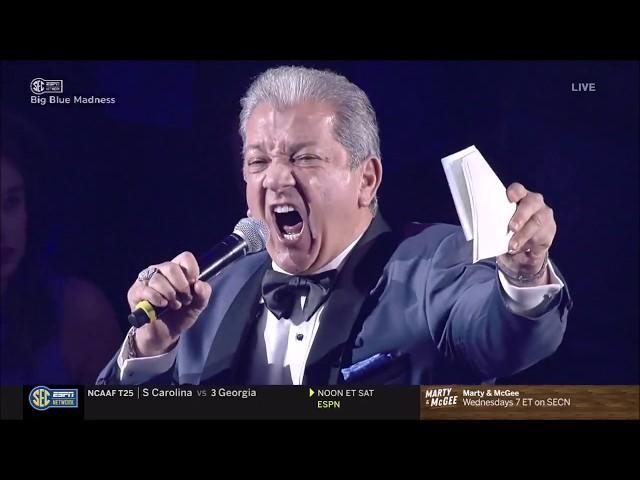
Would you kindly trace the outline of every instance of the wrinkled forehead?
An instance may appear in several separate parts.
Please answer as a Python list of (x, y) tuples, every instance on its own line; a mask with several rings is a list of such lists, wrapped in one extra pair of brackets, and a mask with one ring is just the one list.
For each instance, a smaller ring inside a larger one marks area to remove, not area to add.
[(268, 102), (259, 103), (248, 118), (246, 129), (246, 139), (245, 152), (254, 149), (259, 149), (269, 151), (281, 149), (288, 149), (291, 145), (306, 144), (328, 140), (332, 138), (333, 128), (335, 117), (335, 109), (328, 102), (307, 101), (293, 105), (279, 108)]

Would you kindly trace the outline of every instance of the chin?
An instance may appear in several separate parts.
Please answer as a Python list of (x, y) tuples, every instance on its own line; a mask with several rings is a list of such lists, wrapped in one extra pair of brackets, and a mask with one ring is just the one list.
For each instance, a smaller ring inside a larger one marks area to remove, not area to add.
[(309, 253), (305, 254), (301, 252), (280, 251), (274, 252), (268, 249), (269, 253), (271, 257), (279, 267), (292, 274), (300, 274), (306, 272), (313, 264), (315, 260), (314, 258), (310, 258)]

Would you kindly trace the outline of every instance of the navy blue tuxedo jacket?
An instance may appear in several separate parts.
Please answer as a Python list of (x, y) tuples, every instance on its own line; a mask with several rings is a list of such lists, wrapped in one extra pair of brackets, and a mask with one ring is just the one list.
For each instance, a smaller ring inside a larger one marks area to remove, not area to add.
[[(506, 304), (493, 259), (472, 264), (472, 242), (467, 242), (460, 227), (443, 224), (422, 225), (408, 233), (393, 233), (381, 217), (377, 216), (347, 258), (328, 298), (306, 365), (304, 380), (305, 384), (472, 384), (490, 382), (526, 369), (553, 353), (561, 343), (572, 302), (566, 285), (560, 292), (526, 315), (513, 314)], [(177, 345), (177, 358), (171, 370), (150, 380), (152, 384), (216, 384), (241, 385), (245, 383), (254, 335), (262, 307), (259, 303), (262, 277), (272, 260), (264, 251), (240, 259), (210, 281), (213, 291), (209, 305), (193, 327), (182, 335)], [(115, 356), (99, 375), (97, 384), (117, 384), (120, 376)]]

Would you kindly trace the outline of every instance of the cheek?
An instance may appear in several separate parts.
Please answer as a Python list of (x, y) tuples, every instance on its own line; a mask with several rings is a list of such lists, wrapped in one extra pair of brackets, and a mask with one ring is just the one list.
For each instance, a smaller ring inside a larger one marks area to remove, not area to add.
[(250, 178), (246, 182), (245, 193), (246, 191), (246, 200), (248, 208), (251, 210), (253, 217), (257, 217), (262, 215), (263, 199), (263, 191), (261, 181), (256, 179)]
[(254, 202), (258, 197), (259, 190), (257, 182), (253, 179), (248, 179), (246, 182), (246, 197), (248, 202)]
[(13, 212), (7, 215), (3, 215), (2, 218), (3, 225), (2, 226), (3, 234), (5, 234), (11, 245), (22, 250), (24, 247), (26, 242), (27, 222), (27, 217), (26, 213), (23, 209), (22, 211)]
[(350, 171), (345, 172), (337, 172), (333, 173), (329, 176), (313, 176), (308, 179), (309, 191), (309, 197), (312, 202), (332, 216), (343, 216), (348, 213), (351, 207), (357, 205), (357, 188), (354, 187), (354, 177)]

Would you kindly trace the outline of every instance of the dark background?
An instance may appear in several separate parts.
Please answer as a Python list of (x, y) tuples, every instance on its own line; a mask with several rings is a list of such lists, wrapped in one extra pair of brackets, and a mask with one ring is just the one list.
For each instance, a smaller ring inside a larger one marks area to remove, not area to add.
[[(559, 231), (550, 254), (568, 281), (575, 304), (570, 316), (565, 340), (555, 355), (504, 383), (638, 384), (638, 61), (283, 61), (14, 61), (2, 63), (1, 103), (44, 130), (50, 151), (38, 167), (45, 186), (38, 193), (48, 206), (48, 247), (59, 268), (91, 280), (107, 292), (126, 329), (126, 291), (141, 268), (168, 259), (187, 249), (200, 254), (229, 232), (246, 211), (240, 171), (240, 140), (237, 130), (239, 100), (255, 75), (273, 65), (296, 64), (332, 69), (347, 76), (367, 92), (379, 117), (385, 177), (380, 192), (382, 214), (395, 226), (411, 221), (459, 223), (439, 159), (475, 143), (505, 184), (518, 180), (531, 190), (541, 192), (555, 213)], [(82, 95), (117, 98), (116, 105), (31, 105), (29, 83), (35, 77), (64, 80), (64, 96)], [(597, 92), (571, 92), (571, 83), (594, 82)]]

